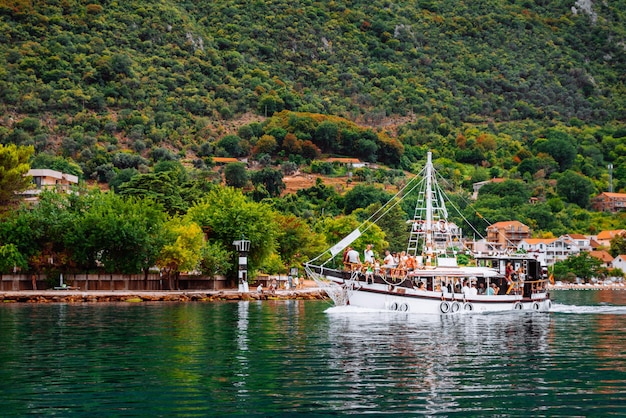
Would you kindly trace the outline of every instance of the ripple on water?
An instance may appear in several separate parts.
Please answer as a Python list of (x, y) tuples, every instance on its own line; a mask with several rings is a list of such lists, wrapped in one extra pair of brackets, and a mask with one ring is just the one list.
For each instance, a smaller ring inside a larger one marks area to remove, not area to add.
[(602, 415), (625, 413), (626, 359), (622, 349), (626, 342), (626, 325), (621, 308), (596, 302), (574, 303), (557, 294), (554, 313), (546, 314), (533, 312), (511, 315), (478, 315), (421, 317), (417, 315), (330, 308), (323, 302), (282, 301), (197, 304), (167, 304), (57, 305), (0, 307), (0, 334), (3, 344), (0, 366), (0, 405), (3, 415), (172, 415), (195, 416), (218, 415), (286, 415), (309, 412), (324, 415), (378, 413), (405, 415), (513, 416)]

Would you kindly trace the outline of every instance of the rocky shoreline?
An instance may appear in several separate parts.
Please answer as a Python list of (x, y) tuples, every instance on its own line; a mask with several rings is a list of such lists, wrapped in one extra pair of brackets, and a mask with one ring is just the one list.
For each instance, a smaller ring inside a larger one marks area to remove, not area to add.
[(120, 302), (134, 303), (143, 302), (188, 302), (235, 301), (270, 300), (324, 300), (328, 299), (326, 292), (318, 287), (293, 290), (280, 290), (273, 294), (252, 292), (240, 292), (236, 290), (204, 291), (200, 290), (184, 291), (92, 291), (70, 290), (54, 290), (6, 291), (0, 292), (0, 299), (4, 303), (79, 303)]

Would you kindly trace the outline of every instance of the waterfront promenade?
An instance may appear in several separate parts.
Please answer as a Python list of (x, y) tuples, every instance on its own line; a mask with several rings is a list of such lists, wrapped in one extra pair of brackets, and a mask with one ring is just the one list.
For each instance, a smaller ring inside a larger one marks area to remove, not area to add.
[(0, 300), (4, 303), (20, 302), (25, 303), (81, 303), (104, 302), (131, 302), (166, 301), (178, 302), (207, 301), (268, 300), (319, 300), (328, 298), (324, 290), (310, 283), (299, 289), (278, 290), (271, 295), (266, 289), (262, 294), (253, 289), (248, 292), (241, 292), (236, 289), (212, 290), (149, 291), (132, 291), (128, 290), (106, 291), (87, 291), (69, 289), (53, 290), (55, 289), (39, 290), (0, 291)]

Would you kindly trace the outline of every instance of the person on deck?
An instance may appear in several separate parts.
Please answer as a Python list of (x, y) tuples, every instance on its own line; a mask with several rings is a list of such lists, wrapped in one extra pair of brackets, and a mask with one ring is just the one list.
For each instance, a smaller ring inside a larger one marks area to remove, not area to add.
[(373, 264), (374, 260), (374, 253), (372, 249), (372, 244), (368, 244), (364, 252), (364, 263), (368, 263)]
[(393, 256), (388, 249), (385, 254), (386, 254), (384, 259), (383, 262), (384, 266), (387, 267), (392, 267), (396, 265)]
[(505, 274), (506, 280), (508, 284), (511, 284), (513, 279), (514, 269), (511, 263), (512, 262), (508, 262), (505, 269)]
[(350, 248), (350, 249), (347, 253), (347, 257), (349, 265), (354, 269), (356, 268), (360, 268), (361, 264), (359, 252), (352, 248)]
[(476, 285), (475, 283), (471, 283), (471, 285), (469, 293), (470, 296), (476, 296), (478, 293), (478, 289), (477, 291)]
[(470, 288), (468, 285), (467, 281), (465, 281), (461, 290), (464, 297), (467, 298), (470, 294)]

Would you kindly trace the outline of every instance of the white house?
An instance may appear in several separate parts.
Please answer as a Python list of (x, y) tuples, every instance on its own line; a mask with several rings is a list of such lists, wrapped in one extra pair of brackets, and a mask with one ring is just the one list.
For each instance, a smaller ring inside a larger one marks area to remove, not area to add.
[(26, 201), (36, 201), (38, 196), (42, 191), (47, 189), (60, 191), (69, 192), (72, 186), (78, 184), (78, 177), (74, 175), (63, 173), (55, 170), (47, 169), (30, 169), (25, 176), (30, 176), (33, 180), (34, 188), (24, 191), (22, 195)]
[(543, 265), (547, 265), (548, 263), (547, 256), (548, 246), (556, 240), (556, 238), (547, 239), (533, 238), (525, 238), (520, 241), (517, 246), (517, 250), (523, 250), (532, 255)]
[(626, 272), (626, 255), (617, 255), (612, 261), (612, 268), (618, 268), (622, 270), (624, 272)]
[(559, 237), (565, 239), (578, 249), (577, 253), (578, 252), (584, 251), (588, 252), (593, 250), (591, 243), (592, 239), (591, 236), (587, 236), (582, 234), (566, 234)]
[(578, 254), (582, 251), (590, 251), (589, 240), (583, 236), (584, 239), (573, 239), (568, 235), (564, 235), (558, 238), (541, 239), (539, 238), (528, 238), (521, 241), (518, 245), (518, 250), (524, 250), (528, 253), (534, 255), (543, 265), (552, 265), (556, 262), (566, 260), (569, 256)]

